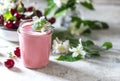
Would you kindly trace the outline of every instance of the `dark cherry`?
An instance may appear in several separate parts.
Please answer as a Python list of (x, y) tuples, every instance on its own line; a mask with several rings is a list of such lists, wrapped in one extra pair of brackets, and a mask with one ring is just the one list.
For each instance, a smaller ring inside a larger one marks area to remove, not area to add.
[(0, 15), (0, 25), (3, 25), (4, 23), (4, 19), (3, 15)]
[(25, 19), (25, 15), (23, 14), (22, 13), (20, 19)]
[(13, 21), (7, 21), (4, 25), (4, 27), (8, 29), (12, 29), (13, 27)]
[(42, 16), (42, 12), (40, 10), (36, 10), (36, 14), (39, 18), (40, 17)]
[(14, 15), (16, 11), (15, 9), (10, 9), (11, 14)]
[(21, 18), (21, 14), (18, 13), (20, 12), (15, 12), (14, 15), (18, 20)]
[(32, 7), (29, 7), (25, 10), (28, 11), (30, 12), (34, 10), (34, 7), (30, 6)]
[(18, 20), (14, 21), (13, 22), (13, 28), (16, 29), (20, 26), (19, 25), (20, 21)]
[(51, 17), (48, 21), (52, 24), (54, 24), (56, 21), (57, 20), (53, 17)]

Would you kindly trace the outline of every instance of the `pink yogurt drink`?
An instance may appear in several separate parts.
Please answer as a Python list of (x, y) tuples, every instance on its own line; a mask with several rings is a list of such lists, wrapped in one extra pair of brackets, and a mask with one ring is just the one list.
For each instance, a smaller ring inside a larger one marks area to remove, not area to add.
[(20, 26), (18, 30), (19, 38), (20, 50), (21, 54), (21, 58), (25, 67), (32, 68), (40, 68), (47, 65), (49, 61), (50, 50), (51, 48), (51, 43), (52, 31), (46, 32), (41, 33), (36, 31), (32, 30), (31, 25), (32, 21), (28, 20), (20, 24)]

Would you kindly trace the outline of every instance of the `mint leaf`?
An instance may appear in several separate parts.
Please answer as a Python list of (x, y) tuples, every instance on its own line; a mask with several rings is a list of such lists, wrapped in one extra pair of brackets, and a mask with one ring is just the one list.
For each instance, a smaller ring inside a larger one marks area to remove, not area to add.
[(106, 48), (107, 51), (109, 49), (112, 48), (112, 43), (110, 42), (105, 42), (105, 44), (104, 42), (102, 46)]
[(3, 16), (4, 16), (4, 17), (6, 21), (11, 20), (16, 20), (16, 19), (11, 13), (11, 12), (7, 9)]
[(32, 29), (36, 31), (40, 31), (42, 28), (41, 24), (38, 22), (39, 23), (35, 23), (32, 25)]
[(32, 29), (36, 31), (40, 31), (46, 24), (48, 21), (43, 17), (39, 18), (41, 19), (38, 18), (37, 20), (37, 18), (32, 21), (34, 21), (32, 25)]
[(76, 57), (72, 57), (72, 54), (64, 54), (66, 55), (62, 55), (55, 59), (61, 61), (65, 61), (72, 62), (77, 61), (83, 58), (81, 57), (83, 56), (79, 55)]
[(91, 10), (95, 10), (92, 4), (93, 3), (90, 3), (86, 1), (82, 2), (80, 4), (85, 7)]

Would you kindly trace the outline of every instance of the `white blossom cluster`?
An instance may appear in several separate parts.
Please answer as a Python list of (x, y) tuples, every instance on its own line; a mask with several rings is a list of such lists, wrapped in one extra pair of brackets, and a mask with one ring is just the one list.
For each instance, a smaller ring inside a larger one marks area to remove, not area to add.
[(86, 52), (83, 48), (81, 41), (81, 39), (79, 39), (79, 43), (77, 47), (74, 47), (70, 48), (70, 45), (69, 40), (62, 41), (57, 38), (54, 40), (53, 39), (52, 52), (52, 53), (57, 54), (67, 54), (69, 52), (73, 53), (72, 54), (72, 56), (73, 58), (78, 56), (79, 55), (80, 55), (84, 58), (86, 54)]
[(7, 8), (8, 9), (15, 8), (16, 6), (16, 2), (15, 4), (14, 0), (0, 0), (0, 14), (4, 14)]

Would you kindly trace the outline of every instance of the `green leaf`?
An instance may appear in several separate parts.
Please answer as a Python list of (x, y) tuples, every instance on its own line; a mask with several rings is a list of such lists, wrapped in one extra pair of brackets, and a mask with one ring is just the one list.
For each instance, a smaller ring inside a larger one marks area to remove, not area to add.
[(92, 50), (91, 52), (90, 50), (88, 54), (91, 56), (100, 56), (100, 54), (98, 50)]
[(72, 8), (72, 10), (74, 6), (75, 8), (76, 0), (68, 0), (66, 6), (68, 8)]
[(80, 3), (80, 4), (85, 7), (91, 10), (95, 10), (92, 4), (92, 3), (85, 1), (83, 2)]
[(106, 29), (110, 28), (109, 27), (109, 25), (107, 23), (103, 22), (101, 22), (103, 27), (101, 28)]
[(82, 33), (85, 35), (87, 35), (91, 34), (91, 32), (90, 28), (86, 30)]
[(82, 22), (81, 18), (74, 16), (72, 16), (72, 18), (71, 22), (76, 22), (76, 28), (79, 28)]
[(83, 56), (79, 55), (76, 57), (72, 57), (72, 54), (64, 54), (66, 55), (62, 55), (55, 59), (61, 61), (65, 61), (72, 62), (77, 61), (83, 58), (81, 57)]
[(57, 18), (66, 13), (68, 11), (66, 10), (62, 10), (60, 11), (55, 13), (54, 17)]
[(11, 12), (7, 9), (3, 16), (4, 16), (4, 17), (6, 21), (11, 20), (16, 20), (16, 19), (11, 13)]
[(32, 29), (36, 31), (40, 31), (42, 29), (42, 25), (38, 22), (39, 23), (35, 23), (32, 25)]
[(54, 17), (57, 17), (61, 15), (65, 14), (65, 13), (67, 9), (66, 5), (63, 4), (61, 7), (56, 10), (54, 15), (56, 16)]
[(19, 1), (17, 8), (17, 11), (20, 12), (24, 12), (25, 7), (24, 9), (24, 3), (23, 5), (22, 1)]
[(109, 49), (112, 48), (112, 43), (110, 42), (105, 42), (105, 44), (104, 42), (102, 46), (106, 48), (107, 51)]
[(104, 29), (108, 29), (109, 27), (107, 23), (99, 21), (93, 20), (95, 21), (89, 20), (82, 20), (83, 24), (86, 25), (91, 29), (97, 30)]
[(52, 11), (56, 6), (56, 4), (52, 1), (54, 0), (47, 0), (48, 4), (46, 8), (45, 7), (44, 15), (46, 16), (50, 14), (51, 11), (52, 13)]
[(95, 45), (93, 41), (89, 40), (85, 41), (84, 42), (83, 40), (82, 45), (88, 47), (94, 45)]
[[(39, 20), (41, 21), (34, 22), (32, 25), (32, 29), (36, 31), (40, 31), (47, 22), (48, 21), (44, 18), (42, 19)], [(51, 26), (50, 25), (50, 27), (51, 27)]]

